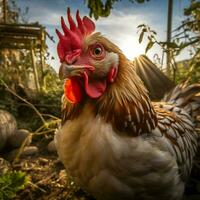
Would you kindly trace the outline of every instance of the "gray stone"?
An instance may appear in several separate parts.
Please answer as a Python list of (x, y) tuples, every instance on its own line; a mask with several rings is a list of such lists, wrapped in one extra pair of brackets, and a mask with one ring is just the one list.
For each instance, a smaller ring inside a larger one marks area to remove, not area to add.
[[(20, 130), (16, 130), (13, 134), (9, 136), (7, 146), (9, 148), (16, 148), (20, 147), (23, 143), (24, 142), (25, 142), (25, 146), (31, 145), (30, 144), (32, 140), (32, 136), (31, 134), (28, 130), (22, 129), (18, 129)], [(25, 141), (26, 139), (26, 143)]]
[(8, 139), (12, 134), (13, 136), (13, 134), (17, 127), (17, 124), (15, 119), (11, 114), (4, 110), (0, 110), (0, 150), (2, 150), (6, 144)]
[[(18, 157), (23, 158), (29, 156), (33, 156), (37, 154), (38, 154), (39, 151), (37, 147), (35, 146), (25, 146), (21, 153), (20, 152), (20, 156)], [(7, 160), (12, 161), (15, 159), (18, 154), (20, 150), (20, 148), (18, 148), (13, 150), (5, 156)]]

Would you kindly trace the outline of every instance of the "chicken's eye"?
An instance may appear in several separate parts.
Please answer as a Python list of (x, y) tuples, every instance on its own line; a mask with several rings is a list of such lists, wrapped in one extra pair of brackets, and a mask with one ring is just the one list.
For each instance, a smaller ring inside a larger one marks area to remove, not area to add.
[(105, 57), (105, 51), (104, 47), (100, 44), (94, 44), (96, 45), (92, 45), (90, 49), (90, 55), (95, 59), (99, 59), (97, 60), (102, 59)]
[(102, 49), (100, 47), (96, 47), (93, 51), (93, 54), (98, 56), (99, 55), (102, 53)]

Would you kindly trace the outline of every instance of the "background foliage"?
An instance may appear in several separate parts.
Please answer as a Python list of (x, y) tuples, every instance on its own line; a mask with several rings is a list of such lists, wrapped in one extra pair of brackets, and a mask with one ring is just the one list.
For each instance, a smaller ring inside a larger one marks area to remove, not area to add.
[[(35, 52), (36, 60), (36, 65), (38, 72), (39, 79), (41, 83), (41, 90), (38, 92), (36, 91), (30, 51), (25, 49), (1, 49), (0, 54), (0, 67), (1, 71), (0, 76), (0, 109), (4, 109), (10, 112), (17, 118), (18, 122), (19, 128), (27, 128), (33, 131), (43, 124), (33, 109), (29, 107), (26, 103), (21, 100), (16, 96), (10, 93), (5, 87), (4, 83), (14, 92), (35, 106), (38, 111), (45, 115), (53, 115), (57, 117), (60, 116), (60, 101), (62, 93), (62, 82), (58, 79), (58, 75), (52, 67), (46, 63), (45, 64), (44, 71), (42, 72), (40, 64), (41, 60), (39, 52)], [(16, 24), (27, 23), (29, 22), (25, 19), (29, 9), (27, 7), (24, 12), (19, 8), (18, 8), (15, 0), (11, 0), (13, 1), (8, 1), (7, 8), (7, 23), (14, 23)], [(45, 56), (45, 63), (48, 58), (49, 59), (50, 53), (49, 55), (48, 50)], [(45, 47), (47, 50), (49, 49)]]
[[(119, 0), (105, 0), (107, 1), (99, 0), (85, 0), (90, 11), (89, 15), (91, 16), (89, 17), (93, 17), (97, 20), (100, 17), (108, 17), (110, 14), (113, 7), (115, 3), (121, 1)], [(129, 0), (129, 2), (134, 3), (134, 2), (137, 3), (142, 3), (150, 1), (148, 0)]]
[[(171, 61), (171, 65), (173, 66), (171, 73), (171, 77), (178, 83), (187, 79), (192, 83), (198, 82), (200, 79), (200, 2), (195, 0), (191, 0), (189, 7), (185, 8), (183, 12), (186, 18), (182, 22), (173, 32), (172, 40), (169, 44), (165, 41), (158, 41), (156, 37), (156, 31), (152, 30), (148, 25), (142, 24), (138, 26), (140, 34), (139, 39), (140, 44), (143, 40), (144, 36), (146, 36), (148, 40), (148, 43), (146, 47), (146, 52), (150, 50), (154, 45), (159, 45), (162, 49), (164, 53), (167, 53), (169, 50), (172, 57)], [(181, 54), (183, 50), (188, 50), (190, 53), (190, 59), (180, 62), (176, 62), (176, 57)]]
[(0, 200), (8, 200), (13, 199), (18, 191), (22, 189), (27, 185), (28, 181), (28, 177), (24, 172), (18, 171), (19, 172), (14, 171), (12, 172), (8, 172), (0, 176)]

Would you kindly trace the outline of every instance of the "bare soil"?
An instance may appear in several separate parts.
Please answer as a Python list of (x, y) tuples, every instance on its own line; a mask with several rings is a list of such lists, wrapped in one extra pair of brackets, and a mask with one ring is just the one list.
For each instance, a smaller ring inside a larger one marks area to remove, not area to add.
[(25, 189), (18, 192), (14, 200), (73, 200), (95, 200), (87, 194), (75, 184), (71, 178), (66, 174), (64, 167), (59, 160), (57, 155), (47, 151), (47, 141), (44, 137), (41, 141), (32, 142), (39, 148), (39, 154), (29, 157), (21, 158), (15, 163), (11, 165), (14, 170), (20, 170), (25, 172), (29, 177), (29, 182)]

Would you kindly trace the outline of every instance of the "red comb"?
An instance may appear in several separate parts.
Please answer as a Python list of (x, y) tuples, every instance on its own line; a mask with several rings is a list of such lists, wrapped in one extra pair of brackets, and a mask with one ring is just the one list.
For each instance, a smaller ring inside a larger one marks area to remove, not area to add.
[(90, 34), (95, 30), (95, 26), (94, 22), (87, 17), (85, 15), (82, 20), (79, 15), (79, 10), (77, 10), (76, 15), (77, 26), (70, 14), (70, 8), (67, 9), (67, 10), (67, 14), (69, 25), (69, 29), (66, 25), (64, 21), (63, 17), (61, 17), (61, 26), (64, 33), (64, 35), (58, 31), (56, 28), (56, 32), (59, 38), (59, 42), (57, 48), (58, 55), (60, 59), (61, 62), (70, 60), (68, 59), (72, 57), (73, 57), (72, 54), (77, 55), (77, 52), (81, 52), (82, 47), (82, 43), (83, 37)]

